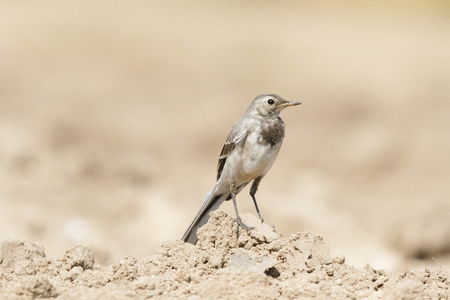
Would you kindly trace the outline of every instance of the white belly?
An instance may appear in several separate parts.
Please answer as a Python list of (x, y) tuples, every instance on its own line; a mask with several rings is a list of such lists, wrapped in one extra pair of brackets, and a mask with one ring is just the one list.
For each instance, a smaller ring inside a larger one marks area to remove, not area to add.
[(258, 134), (255, 131), (247, 136), (244, 144), (234, 150), (228, 157), (222, 173), (223, 179), (228, 179), (225, 181), (233, 180), (237, 186), (250, 181), (262, 175), (265, 175), (272, 165), (281, 147), (281, 142), (273, 146), (269, 144), (264, 144), (258, 143), (257, 138)]

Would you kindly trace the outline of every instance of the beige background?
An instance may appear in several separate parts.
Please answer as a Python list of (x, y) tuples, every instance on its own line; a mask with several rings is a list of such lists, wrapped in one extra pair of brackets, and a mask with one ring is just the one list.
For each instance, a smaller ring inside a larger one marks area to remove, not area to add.
[[(282, 115), (287, 126), (286, 139), (277, 161), (260, 186), (258, 201), (265, 220), (284, 234), (307, 230), (322, 235), (334, 255), (343, 254), (349, 263), (361, 266), (368, 262), (375, 267), (397, 270), (424, 266), (450, 268), (450, 7), (446, 1), (387, 1), (372, 5), (349, 1), (342, 4), (333, 2), (273, 3), (268, 1), (213, 3), (206, 1), (185, 2), (131, 1), (20, 1), (1, 1), (0, 58), (0, 237), (12, 236), (42, 243), (50, 256), (59, 255), (81, 240), (93, 249), (98, 263), (110, 263), (113, 259), (129, 256), (141, 258), (150, 255), (161, 241), (180, 238), (196, 213), (206, 193), (213, 187), (218, 156), (229, 129), (255, 96), (262, 93), (277, 93), (290, 100), (300, 100), (304, 105), (284, 111)], [(238, 196), (241, 212), (255, 212), (247, 189)], [(223, 210), (232, 213), (232, 203), (224, 203)]]

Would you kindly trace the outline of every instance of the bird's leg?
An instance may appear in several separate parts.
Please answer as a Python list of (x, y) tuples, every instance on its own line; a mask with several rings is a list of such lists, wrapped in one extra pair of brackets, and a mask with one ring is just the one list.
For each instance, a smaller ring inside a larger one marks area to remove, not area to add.
[(260, 182), (262, 178), (261, 176), (259, 177), (257, 177), (253, 182), (250, 190), (250, 194), (252, 198), (258, 215), (261, 222), (262, 224), (264, 221), (264, 220), (261, 215), (259, 210), (255, 196), (256, 193)]
[(236, 223), (237, 221), (236, 234), (238, 238), (239, 236), (239, 227), (241, 227), (247, 230), (251, 230), (255, 228), (253, 227), (249, 226), (244, 223), (240, 217), (238, 211), (236, 200), (236, 193), (237, 193), (234, 181), (231, 184), (231, 194), (236, 215)]

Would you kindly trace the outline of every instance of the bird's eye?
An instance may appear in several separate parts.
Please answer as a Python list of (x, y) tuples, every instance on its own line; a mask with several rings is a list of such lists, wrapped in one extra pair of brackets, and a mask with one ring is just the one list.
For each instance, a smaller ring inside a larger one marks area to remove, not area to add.
[(272, 105), (276, 102), (272, 99), (270, 99), (266, 102), (270, 105)]

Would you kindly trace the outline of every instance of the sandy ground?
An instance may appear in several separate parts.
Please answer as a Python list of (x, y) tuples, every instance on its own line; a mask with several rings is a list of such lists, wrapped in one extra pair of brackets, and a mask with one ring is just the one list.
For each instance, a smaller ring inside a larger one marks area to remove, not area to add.
[(450, 277), (448, 272), (424, 270), (397, 274), (390, 274), (367, 265), (359, 269), (346, 264), (344, 256), (332, 257), (322, 238), (310, 232), (303, 232), (281, 237), (273, 231), (271, 226), (259, 223), (259, 219), (249, 214), (243, 220), (257, 228), (249, 232), (241, 230), (237, 240), (232, 218), (222, 212), (214, 212), (209, 222), (199, 230), (199, 240), (196, 246), (178, 240), (166, 242), (159, 247), (156, 255), (141, 260), (131, 257), (115, 261), (109, 266), (97, 266), (91, 249), (83, 245), (77, 245), (58, 258), (47, 258), (41, 246), (14, 239), (0, 240), (0, 255), (1, 263), (0, 291), (5, 295), (4, 299), (32, 299), (41, 298), (76, 299), (146, 299), (150, 298), (163, 299), (185, 298), (194, 299), (423, 299), (449, 299)]
[[(450, 6), (444, 1), (379, 2), (372, 4), (349, 1), (339, 4), (333, 2), (239, 3), (128, 1), (48, 1), (44, 3), (1, 1), (0, 58), (0, 237), (27, 241), (15, 251), (30, 251), (35, 254), (19, 260), (33, 268), (34, 259), (82, 276), (110, 268), (126, 257), (135, 257), (140, 277), (155, 275), (146, 266), (162, 244), (180, 249), (179, 260), (189, 248), (173, 242), (180, 238), (199, 208), (205, 194), (213, 187), (218, 156), (229, 129), (255, 96), (262, 93), (275, 93), (304, 104), (281, 113), (286, 125), (286, 138), (277, 160), (258, 190), (258, 203), (266, 223), (275, 225), (283, 240), (305, 230), (322, 237), (330, 249), (330, 258), (345, 256), (345, 267), (361, 275), (367, 264), (388, 274), (406, 274), (413, 282), (428, 270), (434, 280), (450, 270)], [(95, 256), (94, 270), (69, 267), (65, 253), (79, 243)], [(54, 287), (56, 294), (70, 297), (73, 286), (42, 266), (37, 272)], [(1, 289), (12, 297), (18, 293), (4, 282), (9, 279), (19, 288), (25, 273), (5, 273), (2, 265)], [(247, 188), (238, 197), (240, 212), (255, 213)], [(279, 278), (258, 277), (282, 294), (282, 280), (294, 279), (283, 273)], [(227, 272), (231, 255), (240, 249), (234, 246), (227, 250), (221, 271)], [(232, 204), (224, 203), (223, 210), (233, 216)], [(365, 283), (369, 291), (377, 294), (372, 283)], [(168, 287), (161, 281), (153, 290)], [(429, 293), (426, 283), (418, 293)], [(32, 245), (36, 242), (45, 246), (45, 251)], [(388, 276), (393, 288), (398, 280)], [(195, 288), (193, 294), (207, 297)], [(298, 277), (307, 282), (314, 277)], [(114, 293), (109, 287), (99, 290)], [(193, 278), (203, 277), (200, 270)]]

